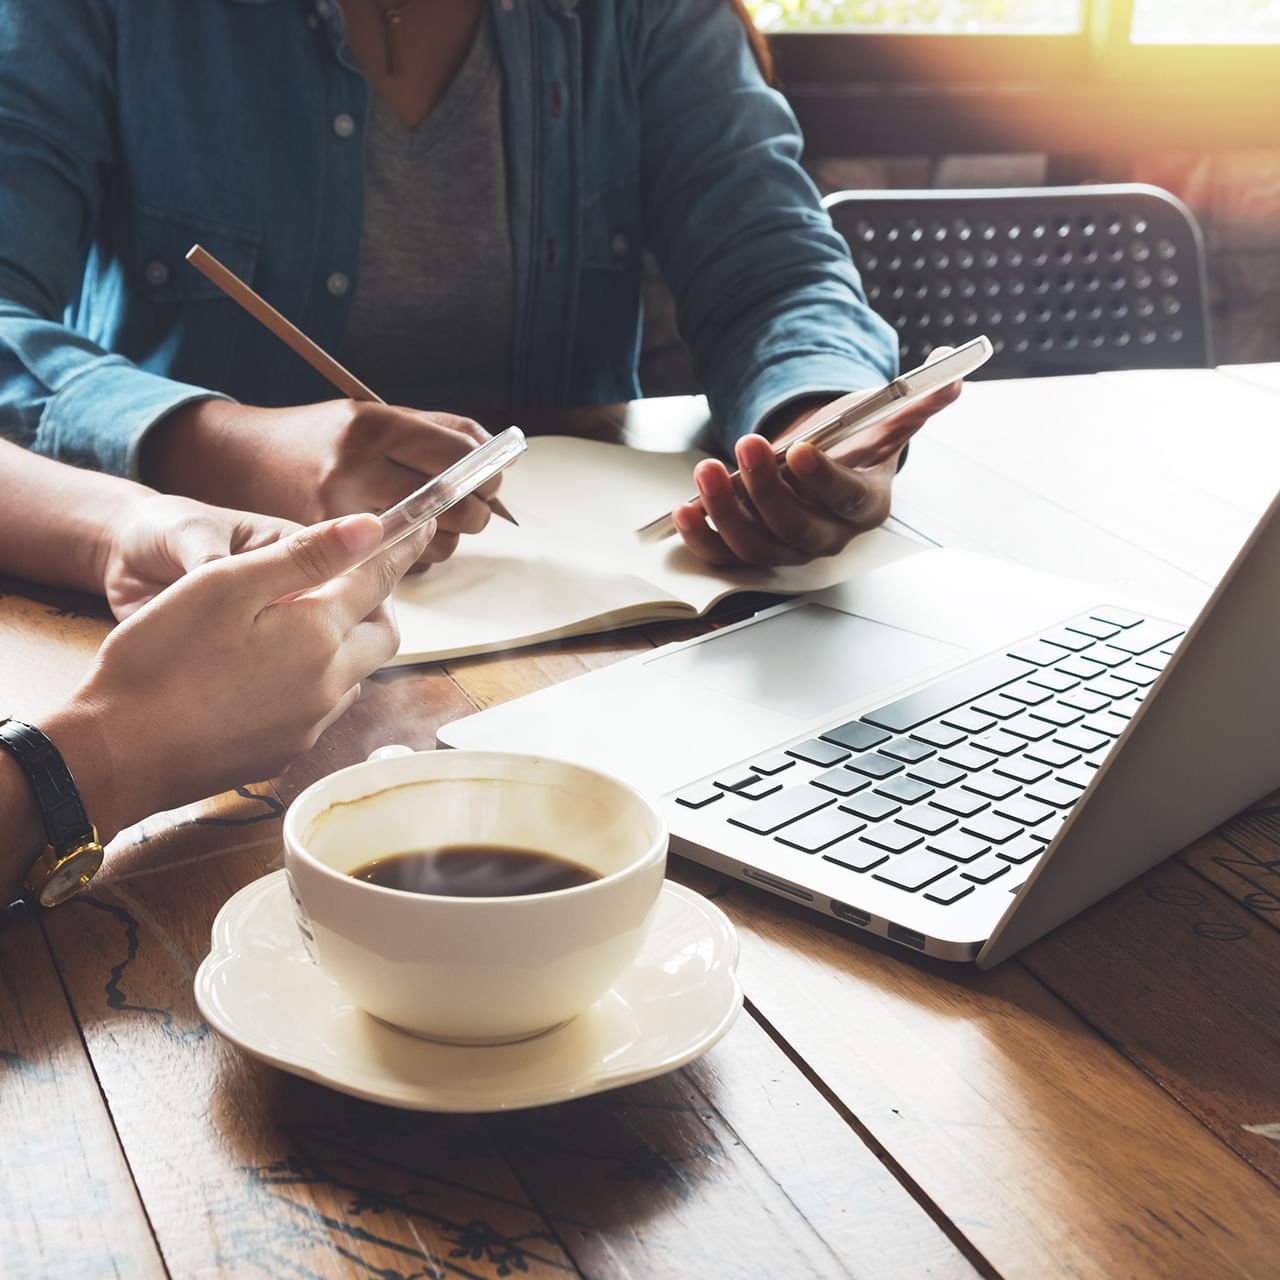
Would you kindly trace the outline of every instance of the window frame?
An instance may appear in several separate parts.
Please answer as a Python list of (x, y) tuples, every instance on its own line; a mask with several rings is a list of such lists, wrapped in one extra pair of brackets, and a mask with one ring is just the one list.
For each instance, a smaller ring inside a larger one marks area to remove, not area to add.
[(1129, 40), (1134, 0), (1083, 0), (1082, 29), (1074, 33), (983, 35), (815, 30), (778, 31), (768, 35), (781, 86), (797, 110), (812, 152), (819, 154), (941, 154), (947, 151), (1029, 150), (1103, 154), (1158, 149), (1220, 150), (1280, 147), (1280, 40), (1273, 44), (1136, 44)]

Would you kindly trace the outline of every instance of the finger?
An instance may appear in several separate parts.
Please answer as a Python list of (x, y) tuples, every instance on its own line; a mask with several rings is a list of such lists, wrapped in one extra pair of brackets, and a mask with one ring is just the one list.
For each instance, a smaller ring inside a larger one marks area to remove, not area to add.
[(231, 554), (238, 554), (274, 544), (294, 533), (299, 532), (302, 526), (290, 520), (248, 512), (231, 512), (236, 519), (230, 538)]
[(399, 648), (399, 633), (391, 613), (387, 611), (381, 615), (359, 622), (344, 640), (334, 660), (333, 673), (339, 685), (363, 680), (394, 658)]
[(771, 446), (760, 436), (747, 436), (738, 442), (736, 452), (744, 487), (759, 520), (781, 542), (802, 552), (808, 557), (827, 554), (843, 545), (849, 537), (840, 517), (823, 506), (810, 503), (803, 491), (786, 483)]
[(888, 515), (888, 501), (893, 469), (887, 466), (854, 470), (836, 463), (809, 444), (799, 442), (788, 451), (787, 464), (802, 492), (824, 507), (843, 523), (846, 537), (850, 528), (860, 531), (878, 526)]
[(360, 567), (329, 584), (321, 594), (328, 598), (338, 612), (339, 624), (348, 630), (372, 613), (391, 593), (411, 566), (420, 558), (434, 532), (434, 525), (429, 521), (425, 526), (374, 557)]
[(801, 563), (806, 557), (802, 553), (778, 541), (750, 512), (735, 491), (727, 469), (717, 460), (703, 460), (695, 469), (694, 478), (704, 507), (725, 545), (741, 560), (748, 564), (764, 566)]
[(346, 571), (375, 549), (382, 536), (382, 526), (375, 515), (357, 514), (314, 525), (269, 546), (220, 561), (209, 569), (258, 611), (283, 598), (318, 587)]
[(427, 545), (417, 564), (420, 568), (444, 562), (457, 550), (460, 542), (460, 536), (456, 533), (438, 530), (436, 534)]
[(742, 567), (743, 563), (725, 544), (723, 540), (708, 523), (703, 509), (696, 504), (688, 503), (675, 508), (672, 513), (672, 518), (678, 532), (689, 550), (699, 559), (710, 565), (718, 567)]
[(233, 531), (214, 519), (186, 519), (173, 531), (169, 540), (169, 549), (182, 573), (189, 573), (200, 566), (224, 558), (232, 553), (233, 541)]
[(313, 729), (313, 735), (312, 744), (355, 703), (359, 699), (361, 692), (361, 686), (357, 683), (342, 696), (329, 713), (322, 718)]

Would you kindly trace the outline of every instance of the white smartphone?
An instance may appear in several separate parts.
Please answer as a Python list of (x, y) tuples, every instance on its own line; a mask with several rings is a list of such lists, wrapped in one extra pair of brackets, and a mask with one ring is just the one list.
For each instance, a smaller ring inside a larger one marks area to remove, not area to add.
[[(793, 444), (805, 440), (825, 452), (850, 436), (875, 424), (946, 385), (970, 374), (987, 361), (993, 353), (992, 345), (984, 335), (963, 344), (947, 355), (901, 375), (874, 392), (855, 392), (834, 402), (827, 413), (800, 434), (775, 447), (775, 456), (782, 458)], [(668, 512), (636, 530), (641, 541), (652, 542), (673, 535), (677, 530)], [(742, 492), (739, 473), (736, 469), (730, 473), (736, 488)], [(696, 493), (686, 501), (699, 502)]]
[(471, 452), (379, 516), (384, 535), (377, 547), (359, 563), (364, 564), (407, 536), (427, 521), (442, 514), (512, 462), (527, 449), (527, 441), (519, 427), (511, 426)]

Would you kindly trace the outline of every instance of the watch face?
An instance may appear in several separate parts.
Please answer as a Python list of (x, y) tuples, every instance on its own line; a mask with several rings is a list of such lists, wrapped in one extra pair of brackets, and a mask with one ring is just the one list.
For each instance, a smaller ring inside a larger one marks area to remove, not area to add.
[(103, 851), (99, 845), (71, 853), (58, 864), (40, 891), (39, 900), (43, 906), (50, 907), (61, 904), (85, 887), (103, 864)]

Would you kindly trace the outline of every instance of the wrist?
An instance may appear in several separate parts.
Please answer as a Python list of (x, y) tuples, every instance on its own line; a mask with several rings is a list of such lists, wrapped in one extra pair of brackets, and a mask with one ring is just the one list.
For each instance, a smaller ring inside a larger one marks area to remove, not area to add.
[(0, 831), (4, 832), (0, 845), (0, 908), (20, 897), (23, 877), (44, 847), (44, 834), (41, 816), (28, 780), (18, 764), (7, 751), (0, 750)]
[(139, 473), (145, 483), (160, 491), (197, 499), (216, 505), (239, 505), (229, 500), (228, 482), (234, 478), (238, 465), (234, 455), (235, 434), (233, 428), (235, 412), (240, 407), (222, 398), (212, 396), (184, 404), (168, 413), (151, 427), (141, 445), (139, 456)]

